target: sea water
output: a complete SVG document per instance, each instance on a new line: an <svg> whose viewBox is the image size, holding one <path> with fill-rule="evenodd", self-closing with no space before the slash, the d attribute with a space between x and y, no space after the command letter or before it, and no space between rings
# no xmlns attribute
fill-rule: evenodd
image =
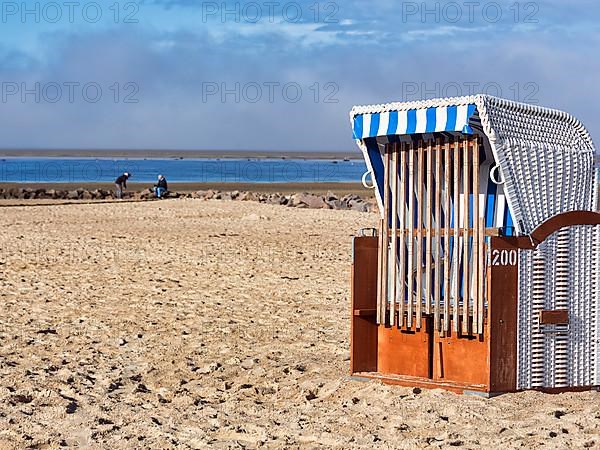
<svg viewBox="0 0 600 450"><path fill-rule="evenodd" d="M163 159L118 159L70 158L1 158L0 163L0 182L33 183L80 183L113 182L123 171L133 174L131 182L154 182L159 174L164 175L169 182L212 182L257 183L359 182L366 169L364 161L358 159L354 160L271 159L185 159L181 158Z"/></svg>

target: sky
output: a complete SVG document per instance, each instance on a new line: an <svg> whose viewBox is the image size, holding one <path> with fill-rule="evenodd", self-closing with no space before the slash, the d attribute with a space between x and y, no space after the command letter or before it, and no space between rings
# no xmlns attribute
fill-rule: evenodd
<svg viewBox="0 0 600 450"><path fill-rule="evenodd" d="M415 2L350 0L342 2L294 1L234 2L173 0L114 1L0 2L0 131L2 148L171 149L306 151L355 151L348 114L353 105L483 93L566 110L582 120L597 143L600 138L600 51L600 3L595 0L520 2L511 1Z"/></svg>

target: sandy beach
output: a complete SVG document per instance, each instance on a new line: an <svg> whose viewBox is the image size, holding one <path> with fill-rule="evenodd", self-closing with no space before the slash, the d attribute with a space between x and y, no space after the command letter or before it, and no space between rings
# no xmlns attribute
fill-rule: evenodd
<svg viewBox="0 0 600 450"><path fill-rule="evenodd" d="M49 448L266 448L383 448L600 448L600 392L586 392L552 395L529 391L490 399L349 380L349 284L352 236L362 227L376 226L376 214L347 211L298 209L248 202L183 199L157 202L30 206L2 208L0 247L0 449Z"/></svg>

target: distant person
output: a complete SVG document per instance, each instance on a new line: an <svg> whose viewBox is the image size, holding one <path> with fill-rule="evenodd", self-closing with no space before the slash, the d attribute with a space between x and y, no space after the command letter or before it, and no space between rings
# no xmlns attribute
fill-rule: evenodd
<svg viewBox="0 0 600 450"><path fill-rule="evenodd" d="M162 198L162 196L166 194L168 190L168 186L166 178L162 175L160 175L159 174L157 183L154 186L154 193L157 199L158 198Z"/></svg>
<svg viewBox="0 0 600 450"><path fill-rule="evenodd" d="M127 180L131 177L131 173L126 172L121 175L115 180L115 185L116 189L115 190L116 198L118 199L122 199L123 195L123 191L127 188Z"/></svg>

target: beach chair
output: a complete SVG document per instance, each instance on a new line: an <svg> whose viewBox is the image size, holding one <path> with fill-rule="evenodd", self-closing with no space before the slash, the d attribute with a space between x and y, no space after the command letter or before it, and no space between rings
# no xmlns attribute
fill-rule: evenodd
<svg viewBox="0 0 600 450"><path fill-rule="evenodd" d="M600 386L600 215L598 211L598 181L594 174L594 148L590 135L578 120L564 112L483 95L356 107L350 113L354 137L363 154L368 170L362 182L374 190L380 213L378 236L356 236L353 245L351 328L351 373L353 377L377 379L390 383L477 393L486 396L525 389L537 389L554 392Z"/></svg>

